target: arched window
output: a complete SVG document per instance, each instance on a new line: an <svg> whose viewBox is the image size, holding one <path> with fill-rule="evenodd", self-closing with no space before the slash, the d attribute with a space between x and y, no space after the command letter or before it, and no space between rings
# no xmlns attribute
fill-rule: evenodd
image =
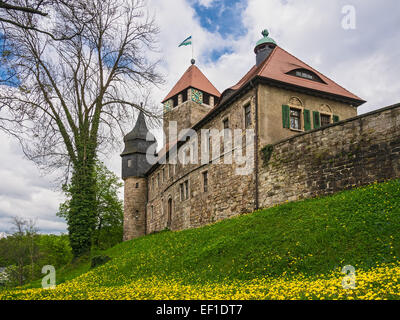
<svg viewBox="0 0 400 320"><path fill-rule="evenodd" d="M317 74L309 70L299 68L301 69L296 69L289 72L286 74L290 75L305 79L314 81L322 83L325 83Z"/></svg>

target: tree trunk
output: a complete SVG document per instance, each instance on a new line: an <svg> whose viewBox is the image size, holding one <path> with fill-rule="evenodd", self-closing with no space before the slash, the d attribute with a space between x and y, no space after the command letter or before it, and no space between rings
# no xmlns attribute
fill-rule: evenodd
<svg viewBox="0 0 400 320"><path fill-rule="evenodd" d="M93 232L95 228L96 198L94 166L94 161L83 161L75 166L71 182L71 198L69 219L68 223L69 237L74 257L78 257L87 253L90 252L92 241Z"/></svg>

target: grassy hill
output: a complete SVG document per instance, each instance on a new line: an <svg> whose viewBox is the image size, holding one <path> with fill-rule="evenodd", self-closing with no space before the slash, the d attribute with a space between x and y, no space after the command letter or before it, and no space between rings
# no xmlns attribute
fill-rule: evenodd
<svg viewBox="0 0 400 320"><path fill-rule="evenodd" d="M289 203L230 219L205 227L177 232L166 231L123 243L103 252L113 258L108 264L89 270L89 262L80 262L57 272L57 290L28 289L24 288L8 292L0 292L0 299L159 299L285 299L337 299L400 298L400 180L387 182L341 192L330 196ZM356 268L356 290L343 290L341 268L350 264Z"/></svg>

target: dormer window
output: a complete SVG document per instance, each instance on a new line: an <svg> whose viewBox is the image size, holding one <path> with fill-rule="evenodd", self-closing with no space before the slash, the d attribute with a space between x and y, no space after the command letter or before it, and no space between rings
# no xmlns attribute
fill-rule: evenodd
<svg viewBox="0 0 400 320"><path fill-rule="evenodd" d="M290 75L305 79L322 83L325 83L318 75L311 71L306 69L296 69L286 73L289 75Z"/></svg>

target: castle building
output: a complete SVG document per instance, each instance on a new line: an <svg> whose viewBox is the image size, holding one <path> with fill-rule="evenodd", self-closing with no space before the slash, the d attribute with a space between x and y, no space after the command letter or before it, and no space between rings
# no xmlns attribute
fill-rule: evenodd
<svg viewBox="0 0 400 320"><path fill-rule="evenodd" d="M237 84L220 93L195 64L195 60L161 103L164 107L164 132L166 136L165 146L158 154L158 162L150 165L146 157L146 150L155 142L155 138L149 134L143 113L141 112L134 129L124 137L125 149L122 154L122 177L125 183L124 222L124 241L166 229L179 230L201 226L287 200L296 200L295 189L310 184L310 188L314 186L313 178L291 185L295 179L292 175L284 178L285 174L275 175L276 164L267 170L264 162L268 147L291 138L332 127L357 116L357 107L366 102L283 49L264 30L262 39L254 46L255 64ZM183 129L192 129L200 142L193 146L199 155L204 147L212 153L210 141L202 139L202 131L209 129L253 130L254 138L251 143L252 149L247 149L247 142L242 144L241 151L254 168L245 174L237 174L243 164L234 162L226 164L212 157L205 161L198 162L170 161L174 150L185 158L188 149L188 137L184 133ZM235 151L222 145L219 151L221 158ZM173 121L176 125L177 138L171 139L170 125ZM307 162L295 168L300 176ZM295 147L289 144L284 151L295 151ZM340 128L337 133L340 140Z"/></svg>

